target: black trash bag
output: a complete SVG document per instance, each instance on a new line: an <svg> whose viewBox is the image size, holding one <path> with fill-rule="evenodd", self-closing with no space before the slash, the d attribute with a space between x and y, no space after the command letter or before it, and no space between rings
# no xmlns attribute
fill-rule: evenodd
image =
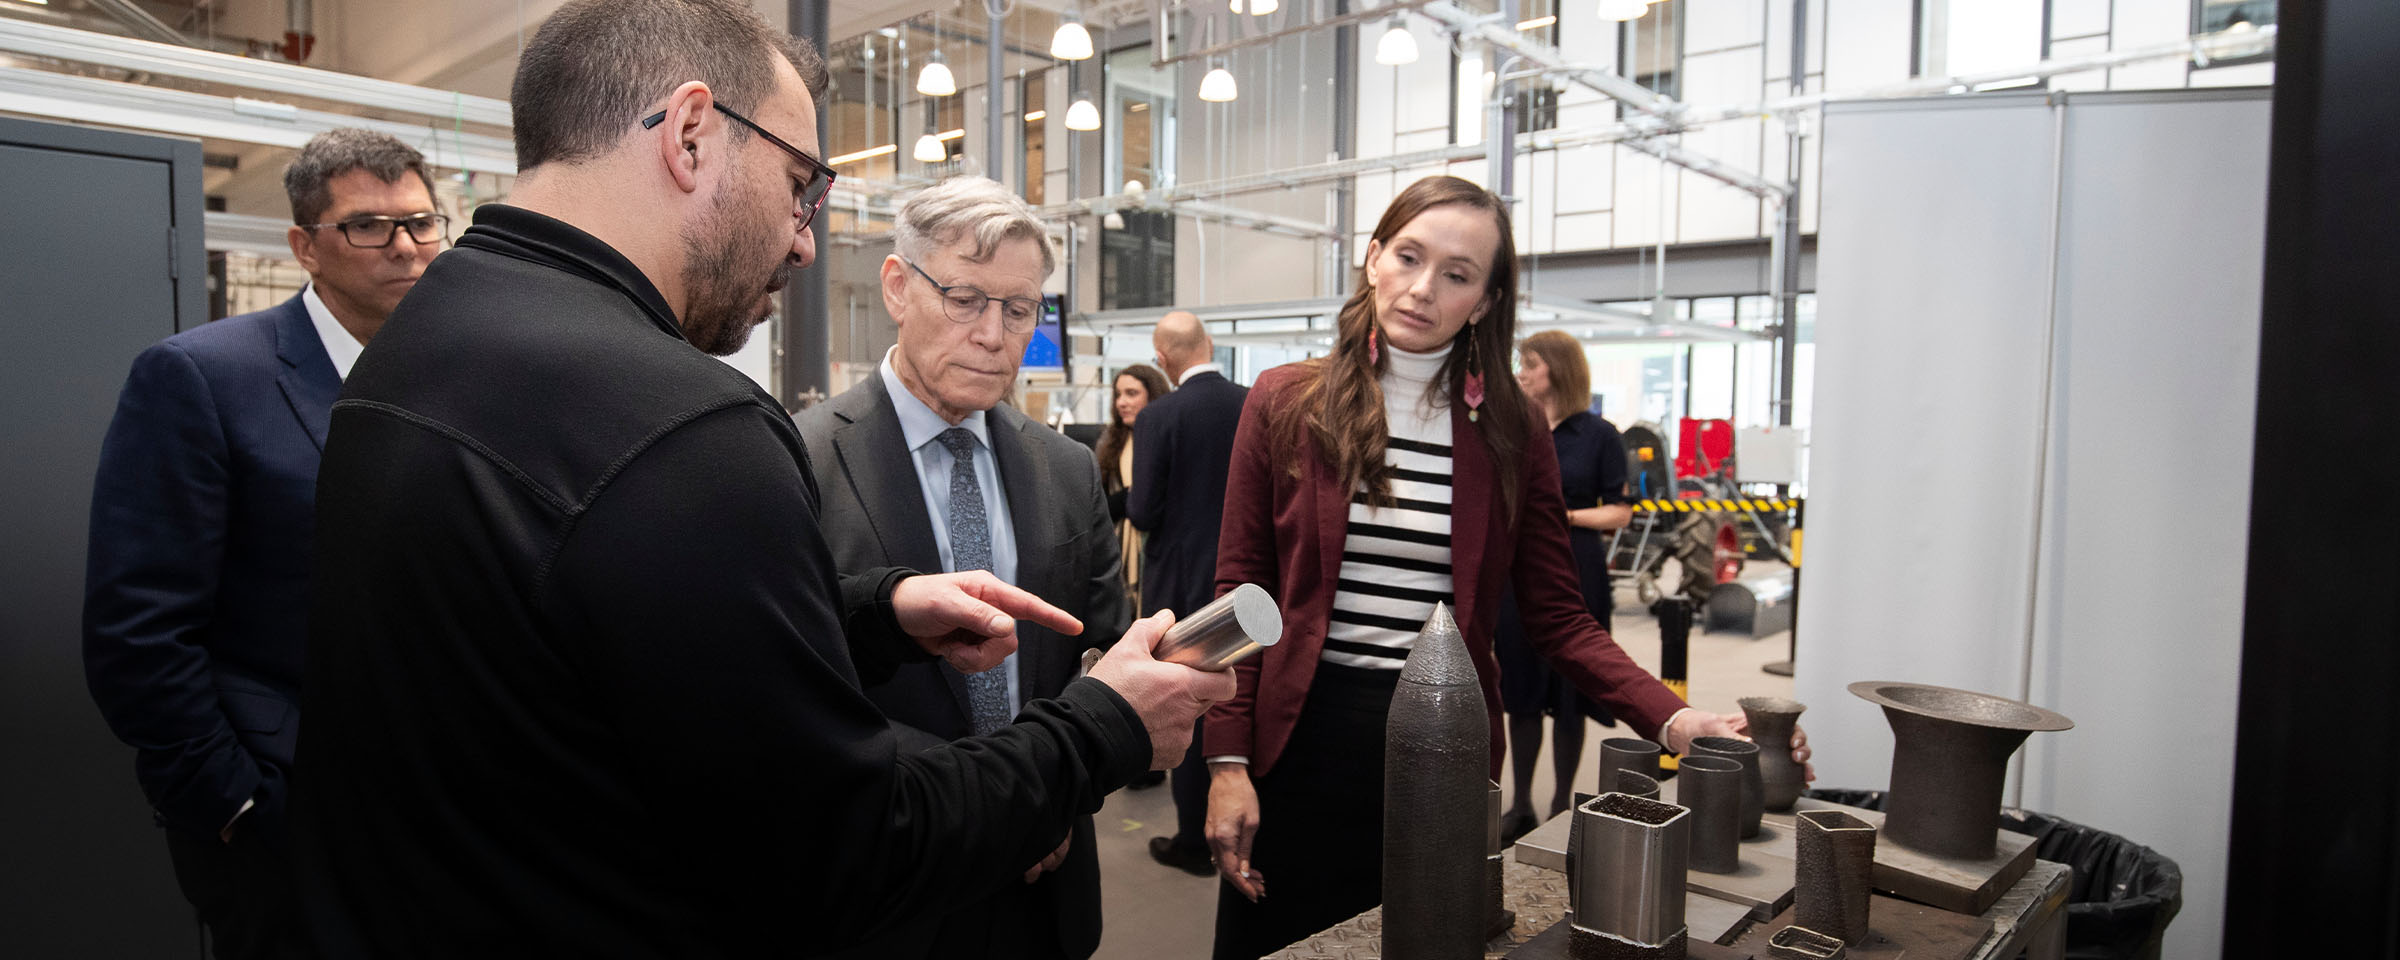
<svg viewBox="0 0 2400 960"><path fill-rule="evenodd" d="M2002 828L2035 837L2035 857L2068 865L2073 869L2067 906L2066 957L2070 960L2156 960L2160 955L2164 933L2182 905L2182 873L2174 860L2126 838L2047 814L2003 809L2000 821ZM1811 798L1871 810L1883 809L1883 792L1839 789L1812 789L1806 793Z"/></svg>

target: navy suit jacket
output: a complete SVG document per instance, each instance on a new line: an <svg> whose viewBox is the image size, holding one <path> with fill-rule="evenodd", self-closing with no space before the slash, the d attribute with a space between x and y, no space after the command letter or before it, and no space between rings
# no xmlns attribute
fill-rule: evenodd
<svg viewBox="0 0 2400 960"><path fill-rule="evenodd" d="M83 634L87 685L116 736L136 749L136 776L150 804L168 827L214 833L252 799L259 805L243 818L279 835L297 729L317 472L331 410L342 384L299 296L276 307L207 324L155 343L136 358L102 448L92 504Z"/></svg>
<svg viewBox="0 0 2400 960"><path fill-rule="evenodd" d="M1148 533L1143 555L1141 592L1144 616L1166 608L1186 616L1214 598L1216 557L1227 479L1235 435L1249 390L1212 371L1189 376L1181 386L1145 407L1135 422L1133 474L1127 497L1127 515L1135 527Z"/></svg>

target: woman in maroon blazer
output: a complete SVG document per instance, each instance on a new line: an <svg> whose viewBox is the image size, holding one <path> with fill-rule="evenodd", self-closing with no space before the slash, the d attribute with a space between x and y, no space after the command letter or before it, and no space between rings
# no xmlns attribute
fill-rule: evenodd
<svg viewBox="0 0 2400 960"><path fill-rule="evenodd" d="M1513 582L1530 639L1568 681L1646 735L1680 751L1694 736L1735 734L1741 718L1697 712L1630 659L1588 612L1573 566L1555 451L1509 372L1515 317L1516 259L1506 210L1492 194L1462 179L1433 176L1396 196L1374 231L1356 291L1341 310L1331 356L1266 371L1248 398L1235 440L1218 555L1217 588L1257 582L1276 594L1286 617L1282 641L1238 668L1239 692L1204 717L1204 750L1212 765L1207 831L1222 877L1214 950L1218 959L1260 957L1380 902L1384 716L1409 642L1437 601L1450 603L1478 666L1491 719L1491 771L1497 778L1505 745L1491 636L1502 586Z"/></svg>

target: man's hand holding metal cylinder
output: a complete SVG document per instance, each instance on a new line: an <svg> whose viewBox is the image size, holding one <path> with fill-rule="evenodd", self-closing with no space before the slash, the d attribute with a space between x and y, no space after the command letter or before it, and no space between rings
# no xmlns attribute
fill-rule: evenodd
<svg viewBox="0 0 2400 960"><path fill-rule="evenodd" d="M1237 680L1231 671L1203 671L1155 659L1153 652L1175 615L1167 610L1135 622L1091 670L1091 677L1109 685L1141 715L1153 746L1152 769L1167 770L1181 761L1190 745L1197 717L1211 705L1234 696Z"/></svg>

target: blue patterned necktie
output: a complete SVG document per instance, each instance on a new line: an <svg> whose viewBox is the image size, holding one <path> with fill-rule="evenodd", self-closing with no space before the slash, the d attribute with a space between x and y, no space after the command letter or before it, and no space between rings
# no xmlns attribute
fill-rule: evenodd
<svg viewBox="0 0 2400 960"><path fill-rule="evenodd" d="M990 525L973 458L978 440L965 428L952 427L935 438L954 456L949 482L948 534L953 558L953 572L992 568ZM971 731L979 736L994 732L1012 719L1003 667L966 676L971 712Z"/></svg>

